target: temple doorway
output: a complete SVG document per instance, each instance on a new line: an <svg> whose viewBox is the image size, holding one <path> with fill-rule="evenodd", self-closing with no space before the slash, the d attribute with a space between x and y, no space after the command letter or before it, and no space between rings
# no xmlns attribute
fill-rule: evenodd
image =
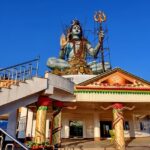
<svg viewBox="0 0 150 150"><path fill-rule="evenodd" d="M112 128L112 121L100 121L101 137L103 138L107 138L110 137L109 130L113 129Z"/></svg>
<svg viewBox="0 0 150 150"><path fill-rule="evenodd" d="M81 121L71 121L69 122L70 132L70 138L82 138L83 136L83 122Z"/></svg>

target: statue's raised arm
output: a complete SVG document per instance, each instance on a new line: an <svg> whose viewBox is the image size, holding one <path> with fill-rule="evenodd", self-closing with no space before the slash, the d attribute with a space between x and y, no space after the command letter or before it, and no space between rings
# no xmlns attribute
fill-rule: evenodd
<svg viewBox="0 0 150 150"><path fill-rule="evenodd" d="M88 42L87 41L86 47L89 54L95 58L97 57L99 51L102 44L102 41L104 37L104 33L102 32L100 32L99 36L99 40L96 46L95 47L94 49L91 44Z"/></svg>

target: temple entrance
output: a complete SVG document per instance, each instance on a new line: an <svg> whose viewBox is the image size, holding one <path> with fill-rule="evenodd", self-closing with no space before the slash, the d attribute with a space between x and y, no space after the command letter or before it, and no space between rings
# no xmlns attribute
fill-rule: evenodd
<svg viewBox="0 0 150 150"><path fill-rule="evenodd" d="M83 122L81 121L71 121L69 122L70 132L70 138L82 138L83 136Z"/></svg>
<svg viewBox="0 0 150 150"><path fill-rule="evenodd" d="M107 138L110 137L109 130L113 129L112 128L112 121L100 121L101 137L103 138Z"/></svg>

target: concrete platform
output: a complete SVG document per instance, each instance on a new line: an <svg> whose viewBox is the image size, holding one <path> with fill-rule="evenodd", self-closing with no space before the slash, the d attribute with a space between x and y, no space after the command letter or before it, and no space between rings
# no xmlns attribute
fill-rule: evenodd
<svg viewBox="0 0 150 150"><path fill-rule="evenodd" d="M93 141L93 139L78 139L80 140L75 139L72 139L68 140L63 140L62 144L62 148L59 150L115 150L114 146L115 145L111 144L110 140L102 140L98 142L97 141ZM146 137L144 138L127 139L126 140L126 149L129 150L150 150L150 137Z"/></svg>

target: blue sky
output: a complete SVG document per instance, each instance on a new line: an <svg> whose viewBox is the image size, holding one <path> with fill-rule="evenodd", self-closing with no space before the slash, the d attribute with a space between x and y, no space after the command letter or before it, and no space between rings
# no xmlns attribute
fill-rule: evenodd
<svg viewBox="0 0 150 150"><path fill-rule="evenodd" d="M82 24L84 25L85 29L89 29L93 30L94 26L93 16L95 11L100 10L105 11L108 17L107 24L109 32L109 43L111 58L111 62L113 67L120 67L138 76L150 81L150 8L150 0L78 0L74 1L68 0L54 0L56 1L48 0L0 0L0 68L1 68L32 59L39 55L41 56L40 63L40 73L42 76L47 69L46 62L49 57L56 56L57 58L60 49L59 42L59 38L63 31L63 24L68 24L69 25L72 19L79 19ZM92 39L92 35L90 35L89 39Z"/></svg>

